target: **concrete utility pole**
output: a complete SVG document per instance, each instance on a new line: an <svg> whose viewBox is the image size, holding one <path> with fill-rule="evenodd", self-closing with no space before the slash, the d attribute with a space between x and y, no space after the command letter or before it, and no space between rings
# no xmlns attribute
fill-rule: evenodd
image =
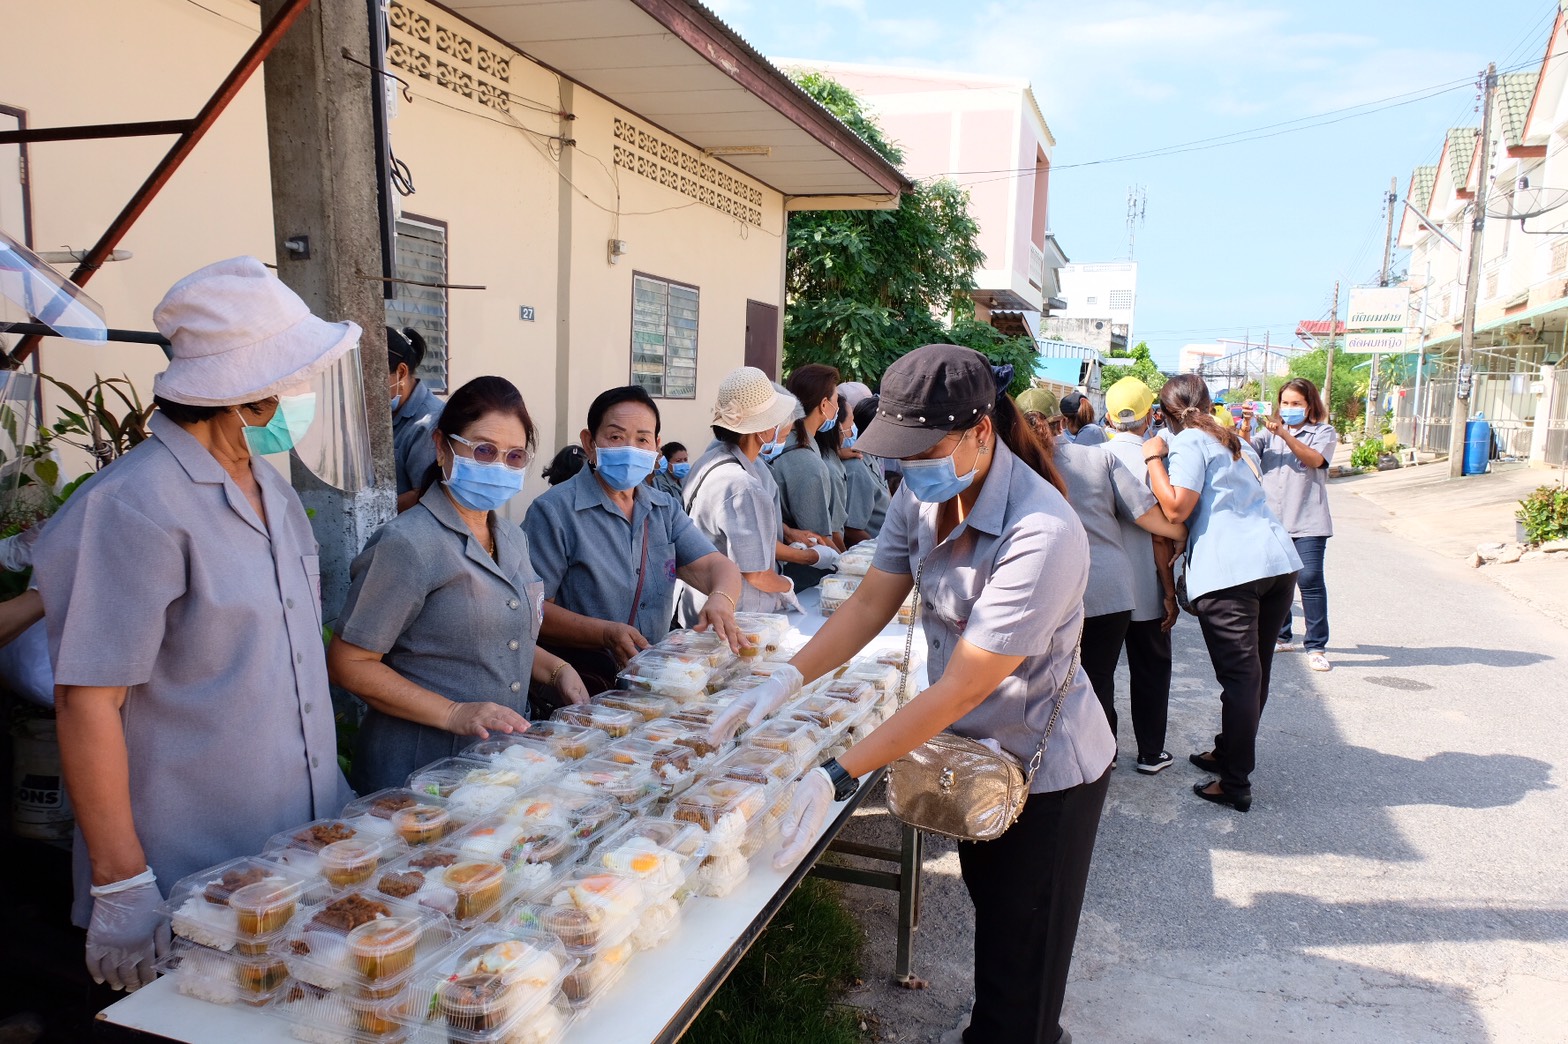
<svg viewBox="0 0 1568 1044"><path fill-rule="evenodd" d="M372 92L384 89L368 69L371 32L367 3L324 0L311 5L265 63L265 92L278 275L324 319L355 321L363 329L360 356L374 475L372 488L346 493L326 485L296 462L291 479L306 506L314 511L313 525L321 550L323 619L335 623L348 589L348 566L372 533L395 514L394 469L387 378L380 211ZM285 0L261 0L263 19L270 18Z"/></svg>
<svg viewBox="0 0 1568 1044"><path fill-rule="evenodd" d="M1467 276L1462 323L1462 335L1449 446L1449 471L1451 479L1462 476L1468 406L1471 390L1475 327L1481 263L1484 247L1483 238L1490 173L1490 135L1497 77L1494 63L1488 66L1484 83L1481 130L1477 146L1480 152L1479 179L1472 204L1473 211L1468 252Z"/></svg>
<svg viewBox="0 0 1568 1044"><path fill-rule="evenodd" d="M1325 378L1322 390L1325 408L1331 420L1332 416L1332 402L1331 395L1334 365L1334 346L1338 323L1338 308L1340 293L1340 283L1336 281L1333 298L1333 302L1329 324L1329 337L1326 352L1326 363Z"/></svg>
<svg viewBox="0 0 1568 1044"><path fill-rule="evenodd" d="M1390 189L1384 200L1387 219L1384 254L1379 283L1380 287L1389 287L1391 280L1390 271L1393 241L1395 206L1398 200L1397 176L1390 181ZM1366 435L1376 436L1378 407L1380 396L1380 354L1372 353L1366 418Z"/></svg>

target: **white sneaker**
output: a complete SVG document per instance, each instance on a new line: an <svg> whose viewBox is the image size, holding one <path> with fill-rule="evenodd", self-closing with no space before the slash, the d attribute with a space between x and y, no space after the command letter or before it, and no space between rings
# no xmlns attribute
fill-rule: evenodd
<svg viewBox="0 0 1568 1044"><path fill-rule="evenodd" d="M1280 653L1298 651L1301 647L1299 644L1291 642L1284 642L1276 641L1274 649L1275 653Z"/></svg>
<svg viewBox="0 0 1568 1044"><path fill-rule="evenodd" d="M1321 672L1327 672L1332 669L1332 665L1324 653L1320 651L1312 651L1308 657L1308 665L1311 670Z"/></svg>

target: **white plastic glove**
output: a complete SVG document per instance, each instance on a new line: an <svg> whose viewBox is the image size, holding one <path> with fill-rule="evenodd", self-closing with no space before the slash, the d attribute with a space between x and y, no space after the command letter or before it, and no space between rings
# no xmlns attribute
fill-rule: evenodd
<svg viewBox="0 0 1568 1044"><path fill-rule="evenodd" d="M787 612L805 613L794 588L793 581L786 577L791 585L789 590L778 594L779 607Z"/></svg>
<svg viewBox="0 0 1568 1044"><path fill-rule="evenodd" d="M782 664L762 683L748 690L734 700L711 724L708 738L710 743L716 746L727 744L743 722L749 727L755 726L779 709L790 697L799 692L803 684L803 678L799 670L788 664Z"/></svg>
<svg viewBox="0 0 1568 1044"><path fill-rule="evenodd" d="M830 546L824 545L818 545L808 550L814 551L817 557L815 568L827 571L836 571L840 553Z"/></svg>
<svg viewBox="0 0 1568 1044"><path fill-rule="evenodd" d="M797 785L791 805L781 824L782 847L772 860L775 870L785 870L799 861L819 835L833 803L834 786L826 771L819 766L804 776Z"/></svg>
<svg viewBox="0 0 1568 1044"><path fill-rule="evenodd" d="M94 904L86 941L86 964L95 982L131 992L152 982L156 976L154 961L166 953L170 945L169 925L159 916L157 907L164 901L150 866L144 873L121 881L91 889Z"/></svg>

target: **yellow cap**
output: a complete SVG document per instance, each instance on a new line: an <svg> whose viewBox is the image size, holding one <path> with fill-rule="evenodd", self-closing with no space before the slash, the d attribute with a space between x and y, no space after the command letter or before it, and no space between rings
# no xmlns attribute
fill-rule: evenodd
<svg viewBox="0 0 1568 1044"><path fill-rule="evenodd" d="M1235 421L1233 416L1225 404L1219 404L1214 407L1213 414L1215 420L1219 422L1222 427L1229 428L1235 428Z"/></svg>
<svg viewBox="0 0 1568 1044"><path fill-rule="evenodd" d="M1127 376L1118 381L1107 390L1105 396L1106 416L1112 423L1129 424L1140 420L1148 414L1154 400L1153 393L1144 382L1135 377Z"/></svg>
<svg viewBox="0 0 1568 1044"><path fill-rule="evenodd" d="M1048 418L1056 417L1058 409L1058 400L1056 395L1047 389L1032 387L1017 395L1015 402L1023 413L1038 413Z"/></svg>

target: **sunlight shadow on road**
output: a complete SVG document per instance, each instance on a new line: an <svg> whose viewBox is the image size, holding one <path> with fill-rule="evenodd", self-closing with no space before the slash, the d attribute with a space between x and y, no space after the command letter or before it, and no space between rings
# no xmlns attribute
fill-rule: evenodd
<svg viewBox="0 0 1568 1044"><path fill-rule="evenodd" d="M1420 647L1406 646L1397 647L1359 644L1350 648L1335 647L1330 649L1335 669L1351 669L1371 667L1487 666L1492 667L1510 667L1525 666L1554 659L1544 654L1522 651L1451 646Z"/></svg>

